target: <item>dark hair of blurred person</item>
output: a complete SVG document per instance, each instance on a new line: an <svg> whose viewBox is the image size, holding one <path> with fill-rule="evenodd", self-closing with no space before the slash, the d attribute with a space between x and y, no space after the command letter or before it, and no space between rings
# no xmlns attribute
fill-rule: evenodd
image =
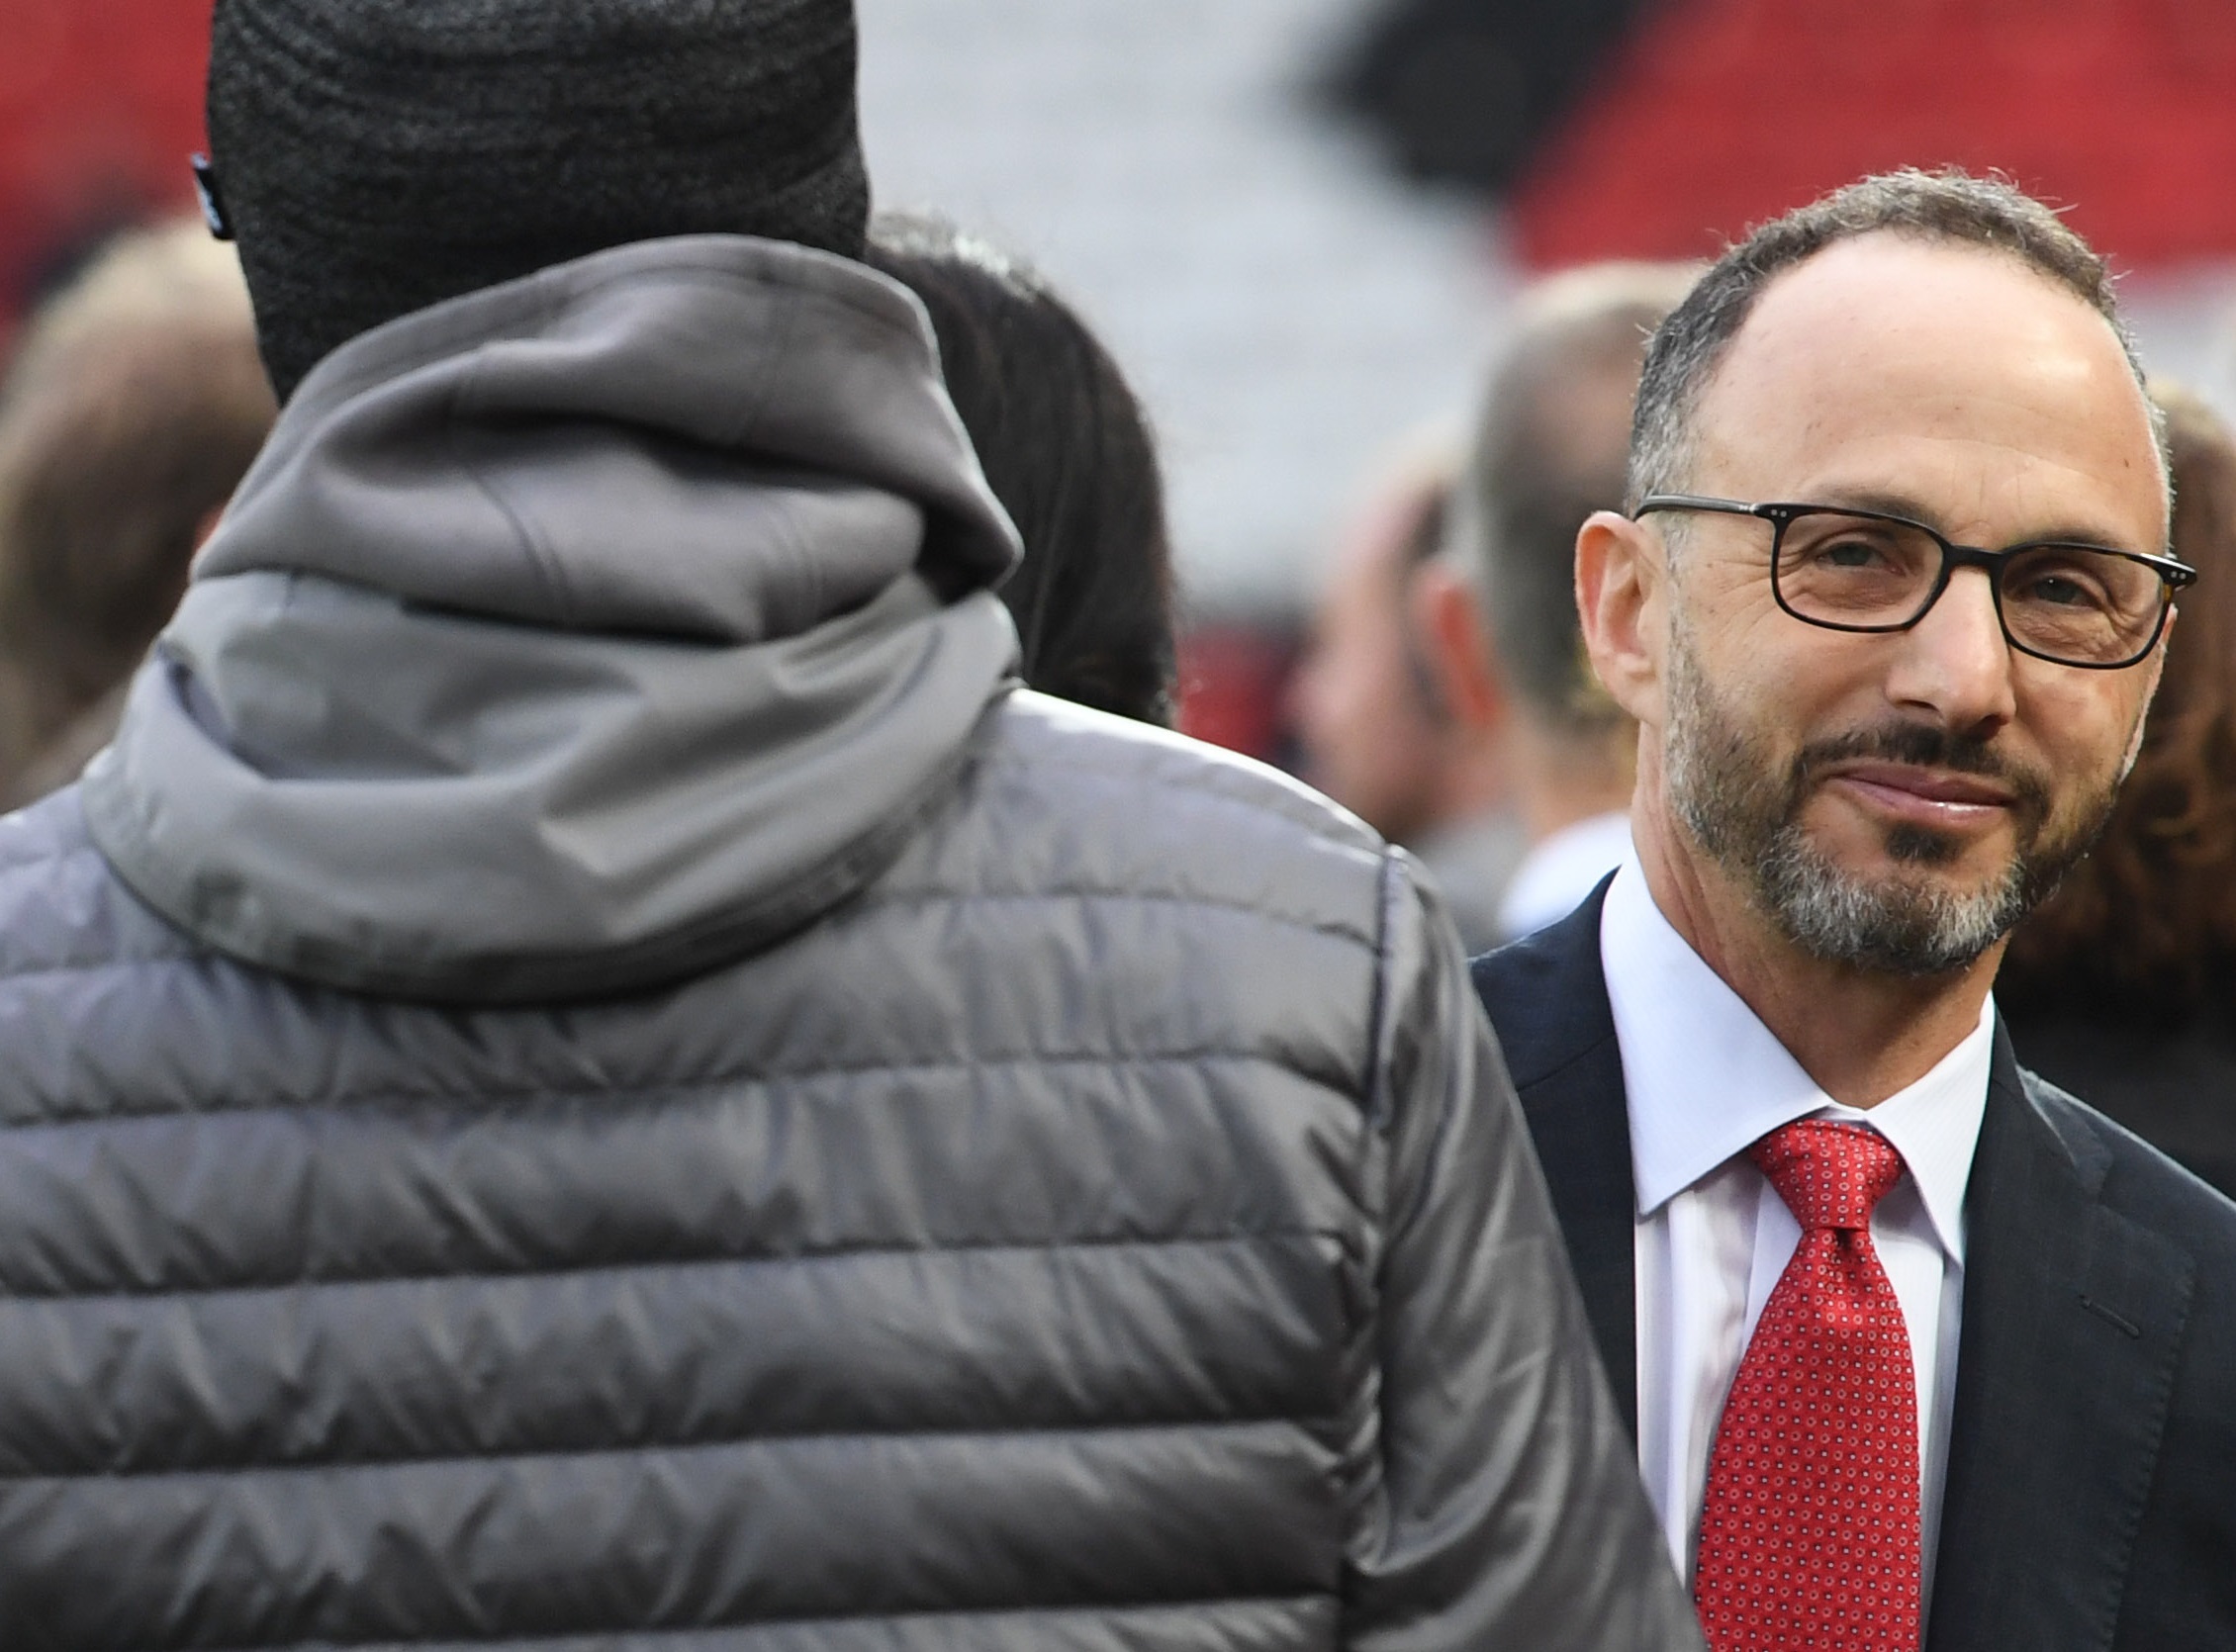
<svg viewBox="0 0 2236 1652"><path fill-rule="evenodd" d="M925 305L937 338L944 378L990 488L1018 530L1025 554L1015 574L998 590L1021 634L1023 680L1030 688L1102 710L1164 725L1171 722L1175 654L1172 576L1160 466L1144 413L1117 365L1079 317L1038 276L985 242L936 219L881 218L873 223L865 261L908 286Z"/></svg>
<svg viewBox="0 0 2236 1652"><path fill-rule="evenodd" d="M1585 652L1574 595L1575 538L1586 517L1623 501L1634 397L1647 337L1699 277L1696 265L1623 262L1587 266L1546 279L1524 296L1514 333L1492 368L1471 447L1459 480L1448 555L1422 576L1417 598L1450 714L1461 723L1497 730L1505 743L1512 799L1530 845L1498 905L1498 940L1528 934L1571 911L1621 860L1629 847L1635 727L1597 681Z"/></svg>
<svg viewBox="0 0 2236 1652"><path fill-rule="evenodd" d="M2219 1187L2236 1195L2236 436L2202 402L2185 390L2161 384L2152 388L2166 415L2175 490L2172 552L2201 576L2181 599L2160 685L2136 759L2101 839L2051 898L2016 930L1996 985L2021 1062L2090 1101Z"/></svg>
<svg viewBox="0 0 2236 1652"><path fill-rule="evenodd" d="M235 257L197 222L126 232L34 315L0 391L0 805L16 807L70 780L115 725L119 689L178 601L194 549L251 461L273 422L274 403L257 351L249 303Z"/></svg>

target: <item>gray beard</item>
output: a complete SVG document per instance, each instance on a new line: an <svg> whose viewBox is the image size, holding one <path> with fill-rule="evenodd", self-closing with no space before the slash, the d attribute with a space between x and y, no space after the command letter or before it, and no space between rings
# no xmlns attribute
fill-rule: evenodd
<svg viewBox="0 0 2236 1652"><path fill-rule="evenodd" d="M1665 769L1672 807L1701 852L1738 882L1790 941L1815 958L1879 973L1923 977L1950 973L1974 963L2048 895L2094 844L2110 813L2117 782L2103 791L2067 831L2046 834L2051 796L2040 777L2016 770L1977 742L1917 724L1899 724L1807 747L1783 773L1776 772L1760 741L1717 702L1681 623L1672 629ZM1862 876L1837 867L1810 839L1799 818L1816 774L1829 763L1868 756L1992 776L2016 791L2017 850L2009 864L1984 888L1956 891L1930 875ZM1889 833L1885 848L1895 862L1926 872L1955 859L1961 846L1936 832L1905 826Z"/></svg>

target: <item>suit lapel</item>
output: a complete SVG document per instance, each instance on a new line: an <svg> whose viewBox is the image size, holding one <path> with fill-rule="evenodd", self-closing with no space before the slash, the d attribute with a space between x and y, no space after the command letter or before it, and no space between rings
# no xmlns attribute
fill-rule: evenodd
<svg viewBox="0 0 2236 1652"><path fill-rule="evenodd" d="M1600 918L1606 883L1572 916L1529 939L1474 961L1474 982L1498 1033L1545 1176L1591 1326L1628 1431L1636 1437L1634 1196L1623 1067L1599 955Z"/></svg>
<svg viewBox="0 0 2236 1652"><path fill-rule="evenodd" d="M2110 1211L2097 1198L2110 1156L2072 1103L2023 1077L2000 1027L1989 1098L1967 1196L1967 1249L1959 1358L1937 1565L1926 1646L1932 1652L2026 1646L2033 1652L2096 1652L2111 1645L2135 1530L2149 1490L2190 1296L2194 1262L2181 1247Z"/></svg>

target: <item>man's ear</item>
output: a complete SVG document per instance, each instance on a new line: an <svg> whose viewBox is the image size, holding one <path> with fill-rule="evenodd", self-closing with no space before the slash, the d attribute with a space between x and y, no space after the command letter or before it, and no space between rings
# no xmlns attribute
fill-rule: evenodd
<svg viewBox="0 0 2236 1652"><path fill-rule="evenodd" d="M1439 557L1416 569L1408 593L1413 633L1421 639L1428 664L1449 713L1460 724L1476 731L1502 728L1509 714L1509 701L1475 591L1463 574Z"/></svg>
<svg viewBox="0 0 2236 1652"><path fill-rule="evenodd" d="M1667 574L1661 544L1649 528L1617 512L1599 511L1588 517L1578 533L1575 562L1576 601L1585 647L1595 672L1618 704L1639 723L1659 727L1663 720L1662 675L1666 629Z"/></svg>

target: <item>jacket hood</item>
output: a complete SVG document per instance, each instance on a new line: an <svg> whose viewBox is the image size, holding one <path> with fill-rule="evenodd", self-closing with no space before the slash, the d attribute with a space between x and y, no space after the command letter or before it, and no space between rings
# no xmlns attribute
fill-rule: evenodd
<svg viewBox="0 0 2236 1652"><path fill-rule="evenodd" d="M166 917L225 954L332 986L439 1001L506 1002L614 993L685 975L768 944L837 904L879 873L952 785L1016 656L1009 616L990 592L1018 553L942 386L929 326L907 291L858 264L785 243L706 235L619 247L402 319L343 346L306 378L200 559L181 608L133 686L116 743L90 767L81 792L90 830L121 877Z"/></svg>

